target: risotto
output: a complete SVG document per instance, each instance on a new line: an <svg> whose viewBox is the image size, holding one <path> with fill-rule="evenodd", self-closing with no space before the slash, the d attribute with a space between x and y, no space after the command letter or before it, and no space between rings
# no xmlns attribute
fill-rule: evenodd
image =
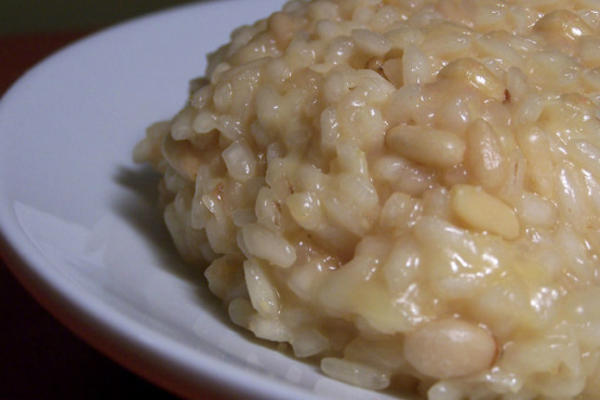
<svg viewBox="0 0 600 400"><path fill-rule="evenodd" d="M205 270L209 289L225 302L231 321L268 341L288 343L296 357L317 359L325 375L366 388L416 393L431 400L600 399L600 0L298 0L287 3L281 12L233 32L230 43L210 55L205 77L192 82L188 104L170 121L152 125L133 153L137 162L150 162L161 173L160 196L165 222L182 257Z"/></svg>

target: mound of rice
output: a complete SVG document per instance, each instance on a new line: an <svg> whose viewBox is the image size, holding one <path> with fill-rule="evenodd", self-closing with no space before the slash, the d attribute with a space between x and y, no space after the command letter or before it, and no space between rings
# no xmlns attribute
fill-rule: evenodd
<svg viewBox="0 0 600 400"><path fill-rule="evenodd" d="M194 81L187 105L173 120L153 125L135 150L135 160L152 163L163 175L160 187L166 225L184 259L204 268L210 290L225 302L232 321L266 340L289 343L296 357L316 357L326 375L366 388L411 391L431 400L490 399L600 399L600 38L600 0L295 0L267 19L235 30L229 43L210 56L205 78Z"/></svg>

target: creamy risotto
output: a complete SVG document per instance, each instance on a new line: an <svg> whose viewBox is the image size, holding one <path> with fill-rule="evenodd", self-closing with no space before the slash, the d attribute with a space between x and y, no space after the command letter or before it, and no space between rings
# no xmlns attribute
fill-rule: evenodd
<svg viewBox="0 0 600 400"><path fill-rule="evenodd" d="M490 399L600 399L600 60L600 0L363 0L295 1L263 21L236 29L229 43L210 56L205 78L193 81L188 103L171 121L154 124L135 150L135 160L151 163L164 175L159 188L166 224L181 255L192 263L204 268L210 290L226 304L231 321L266 340L287 343L297 357L317 359L325 375L366 388L413 392L431 400Z"/></svg>

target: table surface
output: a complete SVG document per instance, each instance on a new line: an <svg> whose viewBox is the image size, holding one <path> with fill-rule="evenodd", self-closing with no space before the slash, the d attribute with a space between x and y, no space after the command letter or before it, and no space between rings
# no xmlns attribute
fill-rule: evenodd
<svg viewBox="0 0 600 400"><path fill-rule="evenodd" d="M176 399L177 397L146 381L125 369L92 348L64 327L38 304L33 299L11 274L0 254L0 314L2 318L2 328L0 332L0 398L15 400L42 399L112 399L129 398ZM22 73L49 54L90 32L76 32L0 37L0 97ZM223 397L207 392L202 398L209 400L223 400Z"/></svg>

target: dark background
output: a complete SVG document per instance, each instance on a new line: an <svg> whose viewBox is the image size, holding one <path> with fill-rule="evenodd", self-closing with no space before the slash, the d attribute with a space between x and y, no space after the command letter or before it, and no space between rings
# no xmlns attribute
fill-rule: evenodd
<svg viewBox="0 0 600 400"><path fill-rule="evenodd" d="M56 399L123 399L127 398L176 399L176 397L124 369L89 346L64 327L32 299L10 273L0 248L0 400ZM138 15L189 2L188 0L0 0L0 96L28 68L62 46L102 28ZM223 398L207 392L204 399L219 400Z"/></svg>
<svg viewBox="0 0 600 400"><path fill-rule="evenodd" d="M192 2L192 0L0 0L0 35L13 34L67 31L80 31L105 26L142 14L172 6Z"/></svg>

